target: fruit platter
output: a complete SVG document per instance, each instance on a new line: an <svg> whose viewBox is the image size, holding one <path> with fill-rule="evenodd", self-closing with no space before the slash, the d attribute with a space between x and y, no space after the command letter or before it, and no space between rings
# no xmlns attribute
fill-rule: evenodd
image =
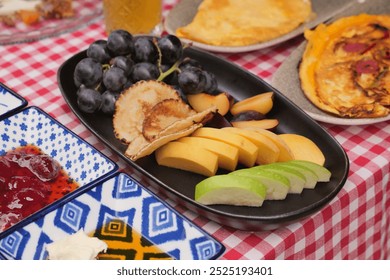
<svg viewBox="0 0 390 280"><path fill-rule="evenodd" d="M244 230L262 230L275 228L305 217L322 208L338 193L345 183L349 169L349 160L338 142L311 118L274 88L257 77L235 65L211 54L181 43L176 36L170 35L161 37L133 36L118 29L106 39L96 40L85 50L68 59L58 70L58 83L64 98L72 110L85 126L132 167L143 175L144 180L157 187L158 191L191 210L224 225ZM317 167L303 167L309 170L299 186L295 189L288 185L289 192L281 192L267 193L267 188L251 188L256 180L248 177L250 173L274 174L278 170L298 168L301 161L291 153L300 154L300 150L312 157ZM200 147L202 142L207 147L227 147L218 157L207 149ZM223 200L226 185L233 185L233 191L227 200ZM228 148L235 145L236 155L229 161ZM272 159L272 145L278 145L276 158ZM258 139L272 138L277 139L268 145ZM271 179L280 187L284 180ZM240 143L247 142L247 147L238 147ZM282 144L286 142L290 144L287 148ZM310 182L309 174L315 174Z"/></svg>

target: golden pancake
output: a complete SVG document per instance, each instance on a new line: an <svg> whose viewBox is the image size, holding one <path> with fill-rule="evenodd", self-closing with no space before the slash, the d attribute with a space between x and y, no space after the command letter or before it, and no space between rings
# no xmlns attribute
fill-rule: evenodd
<svg viewBox="0 0 390 280"><path fill-rule="evenodd" d="M154 106L163 100L168 99L172 99L181 100L178 92L170 86L162 82L152 81L140 81L132 86L120 95L115 105L116 106L113 118L113 125L116 138L127 144L131 142L141 134L143 130L143 123L145 118Z"/></svg>
<svg viewBox="0 0 390 280"><path fill-rule="evenodd" d="M128 146L125 152L125 156L133 160L149 155L164 144L190 134L209 120L217 110L215 105L201 112L197 112L182 100L176 90L172 87L162 82L151 80L149 81L141 81L130 87L127 91L123 92L116 102L113 122L114 132L116 137Z"/></svg>
<svg viewBox="0 0 390 280"><path fill-rule="evenodd" d="M201 3L195 16L191 23L186 26L176 29L176 36L207 44L219 46L244 46L258 43L270 40L283 35L295 29L301 24L309 19L312 15L311 0L297 0L293 1L289 0L206 0Z"/></svg>
<svg viewBox="0 0 390 280"><path fill-rule="evenodd" d="M390 112L390 75L389 71L390 61L390 15L373 15L361 14L342 18L329 25L321 24L314 30L305 30L305 36L308 42L299 67L299 75L303 92L310 101L321 110L343 117L352 118L373 118L387 116Z"/></svg>
<svg viewBox="0 0 390 280"><path fill-rule="evenodd" d="M125 152L125 155L132 160L136 160L145 156L149 155L162 146L169 142L191 134L197 129L203 126L203 124L210 120L216 111L216 107L212 107L201 112L192 114L186 117L183 116L178 118L174 121L172 117L168 117L172 122L168 125L162 128L160 132L155 135L152 140L149 140L142 135L140 135L131 142ZM168 123L163 121L166 125Z"/></svg>
<svg viewBox="0 0 390 280"><path fill-rule="evenodd" d="M156 139L159 135L174 123L182 119L186 119L187 117L195 115L197 113L189 105L185 104L182 100L172 99L166 99L156 104L145 118L143 122L143 128L142 133L145 138L149 141ZM166 133L168 134L171 132L167 131Z"/></svg>

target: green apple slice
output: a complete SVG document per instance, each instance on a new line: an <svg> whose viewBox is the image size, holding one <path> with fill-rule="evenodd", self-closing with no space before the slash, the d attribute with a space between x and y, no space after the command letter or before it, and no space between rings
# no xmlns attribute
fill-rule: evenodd
<svg viewBox="0 0 390 280"><path fill-rule="evenodd" d="M303 190L306 183L306 180L304 175L300 172L295 169L291 168L288 167L278 163L275 163L271 164L263 165L252 167L251 169L257 170L266 169L264 170L269 170L276 173L281 175L287 177L290 183L289 193L298 194L302 193Z"/></svg>
<svg viewBox="0 0 390 280"><path fill-rule="evenodd" d="M308 168L313 171L317 175L318 179L318 182L329 182L331 177L331 173L328 169L323 166L320 165L313 162L302 160L294 160L290 162L294 164L304 166Z"/></svg>
<svg viewBox="0 0 390 280"><path fill-rule="evenodd" d="M297 165L292 162L294 161L290 161L286 162L279 163L281 164L288 167L296 170L304 175L305 179L305 183L304 188L309 189L314 189L318 181L318 176L310 169L306 167L301 165Z"/></svg>
<svg viewBox="0 0 390 280"><path fill-rule="evenodd" d="M266 186L260 183L259 180L253 178L228 174L217 175L204 179L195 186L195 201L207 205L220 204L242 206L253 206L258 207L262 206L266 196Z"/></svg>
<svg viewBox="0 0 390 280"><path fill-rule="evenodd" d="M263 169L258 170L254 170L251 168L245 168L247 169L242 169L234 171L235 172L230 173L238 176L242 176L254 178L258 180L265 185L267 189L266 200L281 200L285 199L289 191L290 183L287 177L271 171Z"/></svg>

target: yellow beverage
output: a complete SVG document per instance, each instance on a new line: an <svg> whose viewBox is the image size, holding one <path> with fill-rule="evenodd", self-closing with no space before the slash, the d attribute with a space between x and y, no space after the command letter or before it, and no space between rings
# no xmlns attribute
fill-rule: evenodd
<svg viewBox="0 0 390 280"><path fill-rule="evenodd" d="M118 29L122 29L126 30L132 34L148 34L154 32L156 27L160 24L162 11L162 0L103 0L104 15L106 28L108 34L112 31Z"/></svg>

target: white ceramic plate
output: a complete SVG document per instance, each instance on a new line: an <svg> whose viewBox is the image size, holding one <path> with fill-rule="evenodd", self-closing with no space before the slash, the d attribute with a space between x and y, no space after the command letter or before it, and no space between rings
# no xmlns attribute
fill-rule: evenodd
<svg viewBox="0 0 390 280"><path fill-rule="evenodd" d="M288 40L303 33L306 28L311 28L327 20L336 14L348 8L354 1L350 0L346 1L334 0L323 1L321 0L312 0L312 6L313 10L316 14L316 17L312 20L300 26L289 33L275 39L257 44L239 47L215 46L201 43L184 39L181 39L185 42L191 42L195 46L205 50L213 52L233 53L246 52L266 48ZM189 24L193 19L202 0L181 0L168 14L164 22L164 26L166 31L171 34L175 34L177 28Z"/></svg>
<svg viewBox="0 0 390 280"><path fill-rule="evenodd" d="M298 70L299 64L306 46L306 42L303 42L283 63L275 73L274 73L271 84L282 93L302 109L315 120L327 123L342 125L366 125L390 120L390 116L379 118L363 118L355 119L343 118L324 112L313 105L305 96L301 89ZM345 16L359 14L364 12L372 14L383 14L390 13L390 6L388 0L371 0L366 2L357 1L355 5L335 18L339 18Z"/></svg>

